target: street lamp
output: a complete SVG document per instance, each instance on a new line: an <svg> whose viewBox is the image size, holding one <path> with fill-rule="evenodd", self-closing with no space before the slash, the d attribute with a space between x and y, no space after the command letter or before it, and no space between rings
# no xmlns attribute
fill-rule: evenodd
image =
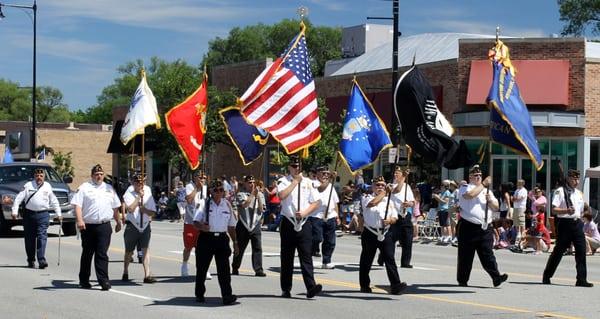
<svg viewBox="0 0 600 319"><path fill-rule="evenodd" d="M31 159L35 158L36 136L36 19L37 7L36 0L34 0L33 5L31 6L11 4L5 4L0 2L0 20L6 17L4 15L2 12L2 7L8 7L24 9L28 9L33 11L33 72L32 95L32 129L30 141L30 157Z"/></svg>

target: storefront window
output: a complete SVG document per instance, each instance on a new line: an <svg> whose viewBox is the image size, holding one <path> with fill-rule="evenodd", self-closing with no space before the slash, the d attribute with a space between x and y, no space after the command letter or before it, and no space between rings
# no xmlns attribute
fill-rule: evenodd
<svg viewBox="0 0 600 319"><path fill-rule="evenodd" d="M596 178L589 178L588 183L589 181L589 196L590 206L596 209L600 208L600 179ZM590 143L590 166L591 168L595 167L600 166L600 140L592 140Z"/></svg>

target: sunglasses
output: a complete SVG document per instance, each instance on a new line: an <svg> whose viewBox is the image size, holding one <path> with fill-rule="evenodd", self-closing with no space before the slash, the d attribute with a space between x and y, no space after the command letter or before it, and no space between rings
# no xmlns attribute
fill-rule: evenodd
<svg viewBox="0 0 600 319"><path fill-rule="evenodd" d="M374 185L377 187L384 187L387 185L383 183L378 183Z"/></svg>
<svg viewBox="0 0 600 319"><path fill-rule="evenodd" d="M290 167L297 168L301 167L300 166L299 164L291 164Z"/></svg>

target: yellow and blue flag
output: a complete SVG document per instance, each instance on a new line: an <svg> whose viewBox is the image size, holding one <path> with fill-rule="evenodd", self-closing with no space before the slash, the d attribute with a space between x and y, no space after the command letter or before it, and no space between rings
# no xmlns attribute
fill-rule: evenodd
<svg viewBox="0 0 600 319"><path fill-rule="evenodd" d="M364 94L357 82L353 79L353 85L349 102L346 116L343 123L343 129L342 138L340 142L340 154L345 162L353 173L372 164L377 158L381 151L392 146L389 134L383 122L379 117L371 104Z"/></svg>
<svg viewBox="0 0 600 319"><path fill-rule="evenodd" d="M544 166L532 123L531 118L526 105L520 95L518 86L515 80L515 75L516 71L510 61L508 46L507 48L499 39L494 47L491 51L489 55L492 60L493 68L493 81L487 98L487 102L490 107L490 137L492 141L506 146L517 152L529 157L538 171Z"/></svg>
<svg viewBox="0 0 600 319"><path fill-rule="evenodd" d="M238 151L244 165L248 165L261 156L268 139L269 135L267 132L253 125L247 123L240 111L239 107L231 106L218 111L221 117L225 126L227 134Z"/></svg>

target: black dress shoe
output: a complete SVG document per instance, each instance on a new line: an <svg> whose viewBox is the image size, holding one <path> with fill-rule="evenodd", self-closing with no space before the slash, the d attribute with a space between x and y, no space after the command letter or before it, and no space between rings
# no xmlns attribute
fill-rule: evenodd
<svg viewBox="0 0 600 319"><path fill-rule="evenodd" d="M39 263L39 269L44 269L48 267L48 263L44 262L43 263Z"/></svg>
<svg viewBox="0 0 600 319"><path fill-rule="evenodd" d="M577 281L576 284L576 286L581 287L593 287L593 284L586 281Z"/></svg>
<svg viewBox="0 0 600 319"><path fill-rule="evenodd" d="M144 278L143 282L146 283L152 284L157 282L157 281L154 277L150 276L147 276L149 277Z"/></svg>
<svg viewBox="0 0 600 319"><path fill-rule="evenodd" d="M223 297L223 304L226 305L230 305L234 303L237 299L237 296L235 295L230 295L232 296L227 296Z"/></svg>
<svg viewBox="0 0 600 319"><path fill-rule="evenodd" d="M468 287L468 284L465 282L460 282L459 281L458 286L463 287Z"/></svg>
<svg viewBox="0 0 600 319"><path fill-rule="evenodd" d="M401 268L407 268L412 269L413 267L413 265L401 265Z"/></svg>
<svg viewBox="0 0 600 319"><path fill-rule="evenodd" d="M255 276L260 277L265 277L267 276L266 273L262 272L264 271L260 271L258 272L257 273L256 271Z"/></svg>
<svg viewBox="0 0 600 319"><path fill-rule="evenodd" d="M30 268L35 268L35 266L34 262L28 262L28 263L27 267Z"/></svg>
<svg viewBox="0 0 600 319"><path fill-rule="evenodd" d="M232 269L231 275L239 275L239 270L235 269L233 271Z"/></svg>
<svg viewBox="0 0 600 319"><path fill-rule="evenodd" d="M493 283L494 287L498 287L499 286L508 279L508 274L504 273L506 274L503 274L499 277L493 280Z"/></svg>
<svg viewBox="0 0 600 319"><path fill-rule="evenodd" d="M311 255L314 257L321 257L322 255L318 252L316 252Z"/></svg>
<svg viewBox="0 0 600 319"><path fill-rule="evenodd" d="M291 294L290 291L283 291L281 295L282 298L291 298Z"/></svg>
<svg viewBox="0 0 600 319"><path fill-rule="evenodd" d="M92 287L90 283L88 282L80 282L79 285L81 288L86 289L91 289Z"/></svg>
<svg viewBox="0 0 600 319"><path fill-rule="evenodd" d="M402 282L396 285L391 287L390 293L394 295L399 295L401 292L407 288L407 284L404 282Z"/></svg>
<svg viewBox="0 0 600 319"><path fill-rule="evenodd" d="M128 273L124 273L122 276L122 279L121 280L125 282L128 282L129 280Z"/></svg>
<svg viewBox="0 0 600 319"><path fill-rule="evenodd" d="M550 278L543 278L542 283L546 285L550 285L551 283L551 282Z"/></svg>
<svg viewBox="0 0 600 319"><path fill-rule="evenodd" d="M307 291L307 298L312 298L318 294L322 291L322 285L320 284L316 284L315 286Z"/></svg>
<svg viewBox="0 0 600 319"><path fill-rule="evenodd" d="M360 290L360 292L365 293L372 293L372 289L369 287L361 287Z"/></svg>
<svg viewBox="0 0 600 319"><path fill-rule="evenodd" d="M196 297L196 302L200 303L204 303L205 302L205 298L203 296L201 297Z"/></svg>
<svg viewBox="0 0 600 319"><path fill-rule="evenodd" d="M101 289L103 291L107 291L111 289L111 284L108 282L102 282L104 283L100 283Z"/></svg>

